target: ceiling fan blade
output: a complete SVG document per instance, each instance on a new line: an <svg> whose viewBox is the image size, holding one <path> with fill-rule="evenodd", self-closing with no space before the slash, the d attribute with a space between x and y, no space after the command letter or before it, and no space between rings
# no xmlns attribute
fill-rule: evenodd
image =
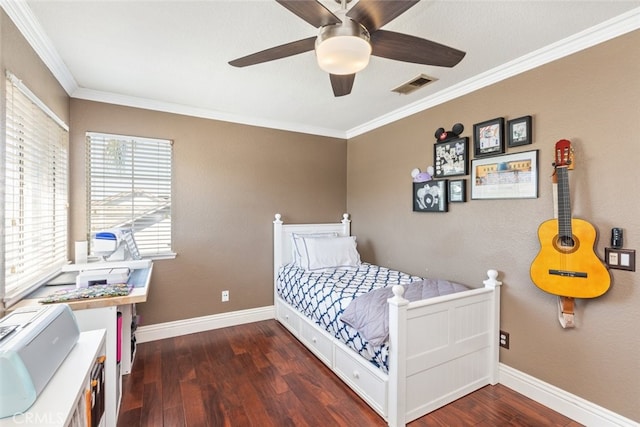
<svg viewBox="0 0 640 427"><path fill-rule="evenodd" d="M421 38L404 34L383 30L379 30L371 35L372 55L405 62L446 67L452 67L458 64L462 60L466 53L462 51L428 40Z"/></svg>
<svg viewBox="0 0 640 427"><path fill-rule="evenodd" d="M289 43L268 49L230 61L229 64L236 67L244 67L270 61L287 57L314 50L315 46L316 36Z"/></svg>
<svg viewBox="0 0 640 427"><path fill-rule="evenodd" d="M350 94L352 89L355 77L355 74L344 75L340 75L330 74L330 79L335 98L336 97L344 96Z"/></svg>
<svg viewBox="0 0 640 427"><path fill-rule="evenodd" d="M347 16L363 25L371 34L386 24L400 15L419 2L419 0L360 0L347 12Z"/></svg>
<svg viewBox="0 0 640 427"><path fill-rule="evenodd" d="M341 20L337 17L323 5L315 0L275 0L280 4L299 17L315 27L319 28L325 25L341 23Z"/></svg>

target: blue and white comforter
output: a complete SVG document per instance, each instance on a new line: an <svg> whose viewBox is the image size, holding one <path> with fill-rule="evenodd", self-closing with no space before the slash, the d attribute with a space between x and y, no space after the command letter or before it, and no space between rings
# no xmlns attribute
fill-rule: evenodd
<svg viewBox="0 0 640 427"><path fill-rule="evenodd" d="M388 373L388 343L381 346L372 346L354 329L344 323L340 319L341 315L353 299L372 290L399 284L408 284L412 282L422 280L422 278L386 268L366 263L362 263L358 268L343 268L333 269L321 272L311 272L298 268L291 264L281 267L279 271L277 289L278 295L285 301L333 335L383 371Z"/></svg>

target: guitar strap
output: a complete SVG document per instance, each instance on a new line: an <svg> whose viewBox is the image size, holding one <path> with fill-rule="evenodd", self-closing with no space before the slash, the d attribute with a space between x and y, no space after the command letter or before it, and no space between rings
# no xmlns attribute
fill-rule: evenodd
<svg viewBox="0 0 640 427"><path fill-rule="evenodd" d="M575 303L575 299L572 297L558 296L558 316L560 324L564 328L575 328L575 313L574 309ZM552 185L554 205L554 218L558 217L557 195L558 191L555 179Z"/></svg>

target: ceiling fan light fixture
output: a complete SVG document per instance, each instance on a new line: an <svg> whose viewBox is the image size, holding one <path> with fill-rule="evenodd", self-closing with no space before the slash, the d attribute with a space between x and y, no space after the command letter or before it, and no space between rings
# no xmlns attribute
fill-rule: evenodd
<svg viewBox="0 0 640 427"><path fill-rule="evenodd" d="M328 39L317 45L316 49L317 61L320 68L325 71L331 74L340 75L354 74L364 69L368 65L371 52L371 48L370 44L361 38L353 36L341 36Z"/></svg>
<svg viewBox="0 0 640 427"><path fill-rule="evenodd" d="M326 72L335 75L343 75L354 74L364 69L368 65L372 50L369 33L363 26L357 23L346 16L342 16L343 22L339 24L332 25L328 25L322 28L317 38L315 46L316 56L319 67Z"/></svg>

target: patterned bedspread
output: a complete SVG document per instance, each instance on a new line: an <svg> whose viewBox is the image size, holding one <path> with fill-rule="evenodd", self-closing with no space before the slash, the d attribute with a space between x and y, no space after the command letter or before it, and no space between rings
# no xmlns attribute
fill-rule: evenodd
<svg viewBox="0 0 640 427"><path fill-rule="evenodd" d="M334 269L322 272L310 272L296 267L292 264L285 265L279 269L277 291L280 297L355 351L386 373L388 372L388 343L381 346L371 346L356 330L341 322L340 317L351 301L356 297L375 289L422 280L422 278L368 263L363 263L359 268L344 268Z"/></svg>

